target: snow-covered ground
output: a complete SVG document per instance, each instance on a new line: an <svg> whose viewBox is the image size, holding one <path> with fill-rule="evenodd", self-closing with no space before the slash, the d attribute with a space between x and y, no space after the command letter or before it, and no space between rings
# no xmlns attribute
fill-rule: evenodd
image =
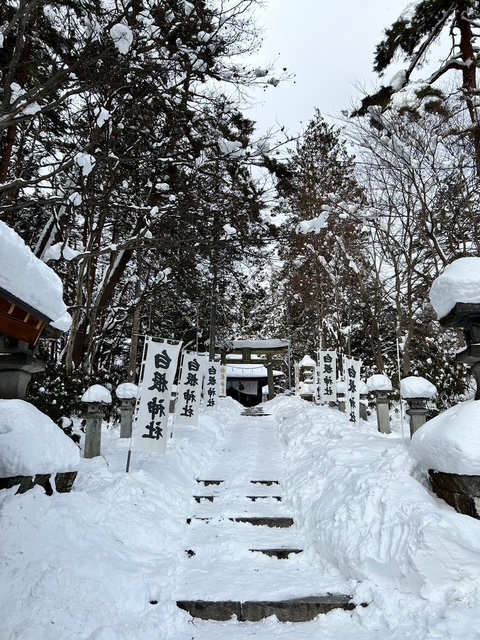
<svg viewBox="0 0 480 640"><path fill-rule="evenodd" d="M271 417L241 417L242 407L230 399L222 399L217 413L201 413L199 427L177 427L164 455L133 453L130 473L125 473L128 442L119 438L118 428L103 429L101 458L82 460L72 493L46 496L40 487L18 496L13 489L0 491L0 639L5 640L219 640L286 638L300 640L419 640L480 638L480 522L459 514L430 492L395 423L390 435L378 434L374 419L353 429L338 410L315 406L295 397L280 397L262 406ZM314 595L329 589L351 593L356 602L370 603L351 612L337 610L307 623L280 623L273 617L258 623L198 621L176 607L175 599L202 596L208 598ZM293 529L265 529L227 520L230 515L293 515L295 522ZM266 546L302 546L303 553L282 561L247 550ZM271 497L253 502L246 499L253 473L268 479L278 479L281 484L257 489ZM196 480L211 478L222 474L224 484L205 488ZM215 502L195 501L193 496L216 494ZM193 517L210 517L209 521L186 521Z"/></svg>

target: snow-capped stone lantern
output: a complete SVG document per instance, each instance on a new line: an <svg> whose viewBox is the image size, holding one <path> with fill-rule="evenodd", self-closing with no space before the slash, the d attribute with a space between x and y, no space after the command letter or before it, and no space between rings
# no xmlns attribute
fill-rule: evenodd
<svg viewBox="0 0 480 640"><path fill-rule="evenodd" d="M433 282L430 293L430 300L442 326L463 328L466 346L456 357L456 362L470 364L477 383L476 395L474 402L461 402L430 420L414 434L410 449L411 454L428 474L433 491L460 513L480 519L480 401L480 325L480 258L469 257L459 259L446 267L444 272Z"/></svg>
<svg viewBox="0 0 480 640"><path fill-rule="evenodd" d="M457 327L463 329L466 345L464 349L456 355L456 362L470 365L477 384L475 400L480 400L480 258L469 257L459 259L446 267L444 272L433 282L430 293L430 301L438 316L440 324L444 327Z"/></svg>
<svg viewBox="0 0 480 640"><path fill-rule="evenodd" d="M410 433L411 437L421 427L425 424L427 412L427 403L437 392L437 387L421 376L410 376L401 380L401 397L406 400L409 406L407 413L410 417Z"/></svg>
<svg viewBox="0 0 480 640"><path fill-rule="evenodd" d="M299 364L300 373L299 394L303 399L311 401L315 398L316 372L316 363L310 356L306 355L302 358Z"/></svg>
<svg viewBox="0 0 480 640"><path fill-rule="evenodd" d="M101 426L104 415L104 407L112 402L111 394L103 385L95 384L88 388L83 395L81 400L86 406L86 416L84 458L92 458L101 455Z"/></svg>
<svg viewBox="0 0 480 640"><path fill-rule="evenodd" d="M139 392L139 387L133 383L122 383L116 387L116 396L121 402L120 407L121 415L120 438L130 438L132 434L132 422L134 409Z"/></svg>
<svg viewBox="0 0 480 640"><path fill-rule="evenodd" d="M377 423L379 432L387 434L391 433L390 425L389 402L389 395L392 390L392 384L388 376L381 374L376 374L369 377L366 384L368 391L374 395L376 399Z"/></svg>

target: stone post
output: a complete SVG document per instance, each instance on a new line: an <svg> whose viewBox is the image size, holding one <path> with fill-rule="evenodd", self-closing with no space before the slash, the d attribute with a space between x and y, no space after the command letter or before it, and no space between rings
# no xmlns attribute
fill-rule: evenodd
<svg viewBox="0 0 480 640"><path fill-rule="evenodd" d="M411 438L418 429L424 425L426 421L427 409L426 405L428 398L406 398L409 408L406 412L410 417L410 432Z"/></svg>
<svg viewBox="0 0 480 640"><path fill-rule="evenodd" d="M104 405L112 403L111 393L101 385L97 384L89 387L82 397L82 403L86 405L86 418L84 456L86 458L92 458L101 455L101 430L102 420L104 416Z"/></svg>
<svg viewBox="0 0 480 640"><path fill-rule="evenodd" d="M376 407L377 415L378 431L382 433L387 434L391 433L390 423L389 404L389 392L384 390L377 390L373 391L376 398Z"/></svg>
<svg viewBox="0 0 480 640"><path fill-rule="evenodd" d="M410 417L410 432L411 438L418 429L424 425L426 421L427 409L426 404L437 392L436 386L421 376L410 376L401 380L401 395L407 402L409 406L407 413Z"/></svg>
<svg viewBox="0 0 480 640"><path fill-rule="evenodd" d="M390 424L389 401L389 394L392 390L392 384L389 378L384 374L375 374L367 379L366 387L369 392L373 393L376 399L377 425L378 431L385 434L390 434L391 432Z"/></svg>
<svg viewBox="0 0 480 640"><path fill-rule="evenodd" d="M139 393L139 389L137 385L133 383L122 383L117 386L116 393L117 398L120 400L121 424L120 429L120 438L130 438L132 434L132 429L133 415L136 402Z"/></svg>
<svg viewBox="0 0 480 640"><path fill-rule="evenodd" d="M134 409L136 401L135 399L122 399L120 406L121 417L120 434L120 438L130 438L132 434L132 426Z"/></svg>
<svg viewBox="0 0 480 640"><path fill-rule="evenodd" d="M101 455L101 426L104 415L103 406L101 402L86 402L86 420L85 435L84 458L92 458Z"/></svg>

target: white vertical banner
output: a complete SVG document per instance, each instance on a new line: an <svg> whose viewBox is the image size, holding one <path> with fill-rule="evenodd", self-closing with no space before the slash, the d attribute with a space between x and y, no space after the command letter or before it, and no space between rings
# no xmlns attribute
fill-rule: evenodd
<svg viewBox="0 0 480 640"><path fill-rule="evenodd" d="M361 361L353 358L345 357L344 361L345 365L344 369L345 375L345 389L346 409L347 421L355 425L358 425L360 417L360 387L361 381L360 377Z"/></svg>
<svg viewBox="0 0 480 640"><path fill-rule="evenodd" d="M147 337L146 355L143 365L143 376L141 386L141 393L136 412L134 428L133 449L140 451L165 453L168 435L167 430L171 395L181 346L181 342L171 344L166 341L156 342Z"/></svg>
<svg viewBox="0 0 480 640"><path fill-rule="evenodd" d="M226 397L227 393L227 366L225 365L220 365L220 381L219 396L222 397Z"/></svg>
<svg viewBox="0 0 480 640"><path fill-rule="evenodd" d="M180 378L178 384L178 389L175 416L176 423L194 426L197 426L202 387L202 382L207 361L207 356L189 352L183 352L182 363Z"/></svg>
<svg viewBox="0 0 480 640"><path fill-rule="evenodd" d="M325 403L337 400L337 388L336 384L337 380L337 354L335 350L320 350L319 367L320 372L319 376L320 380L320 399L321 403Z"/></svg>
<svg viewBox="0 0 480 640"><path fill-rule="evenodd" d="M294 371L295 391L295 395L299 395L300 391L300 368L298 363L294 363Z"/></svg>
<svg viewBox="0 0 480 640"><path fill-rule="evenodd" d="M218 404L220 379L220 362L208 361L205 378L204 391L206 402L206 408L216 408Z"/></svg>

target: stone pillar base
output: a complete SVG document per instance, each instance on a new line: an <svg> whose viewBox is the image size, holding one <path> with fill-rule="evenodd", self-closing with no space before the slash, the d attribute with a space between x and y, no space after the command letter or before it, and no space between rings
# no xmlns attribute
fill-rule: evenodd
<svg viewBox="0 0 480 640"><path fill-rule="evenodd" d="M459 513L478 519L480 519L480 476L461 475L429 470L428 476L433 490L436 495L444 500Z"/></svg>

